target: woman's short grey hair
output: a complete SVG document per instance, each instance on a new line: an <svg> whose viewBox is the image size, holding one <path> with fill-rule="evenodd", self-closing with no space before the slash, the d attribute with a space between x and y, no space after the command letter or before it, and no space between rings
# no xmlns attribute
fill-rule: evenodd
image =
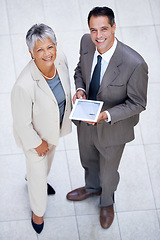
<svg viewBox="0 0 160 240"><path fill-rule="evenodd" d="M36 24L32 26L28 31L26 35L26 42L29 50L33 53L33 51L35 44L39 38L40 41L44 41L47 37L48 38L56 45L57 43L55 34L51 27L48 26L44 24Z"/></svg>

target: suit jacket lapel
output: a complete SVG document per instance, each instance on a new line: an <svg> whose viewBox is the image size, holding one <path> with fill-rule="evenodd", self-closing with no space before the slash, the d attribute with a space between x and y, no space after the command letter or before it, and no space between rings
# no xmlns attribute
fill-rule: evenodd
<svg viewBox="0 0 160 240"><path fill-rule="evenodd" d="M115 51L113 55L110 60L109 64L106 70L102 79L102 80L98 93L99 94L102 90L103 92L103 88L108 86L119 74L120 72L118 67L122 62L122 47L119 41L117 39L117 46Z"/></svg>
<svg viewBox="0 0 160 240"><path fill-rule="evenodd" d="M106 71L105 72L104 76L103 76L101 84L99 89L98 94L102 91L103 91L104 87L106 87L118 76L120 72L116 64L114 63L116 62L110 62L108 66Z"/></svg>
<svg viewBox="0 0 160 240"><path fill-rule="evenodd" d="M34 81L37 81L37 84L41 89L43 91L56 103L57 102L55 97L47 83L43 76L41 74L39 70L33 60L32 61L34 62L31 62L31 73Z"/></svg>
<svg viewBox="0 0 160 240"><path fill-rule="evenodd" d="M88 49L83 53L84 57L85 66L86 82L86 92L88 92L90 83L90 79L92 67L92 64L95 51L95 46L92 42L88 47Z"/></svg>

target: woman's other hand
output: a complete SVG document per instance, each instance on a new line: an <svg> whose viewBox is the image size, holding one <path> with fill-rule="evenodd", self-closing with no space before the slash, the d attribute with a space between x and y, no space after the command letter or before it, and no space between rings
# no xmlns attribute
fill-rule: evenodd
<svg viewBox="0 0 160 240"><path fill-rule="evenodd" d="M37 152L39 156L42 156L46 155L46 154L49 150L48 145L46 141L42 140L41 146L40 144L37 148L34 149L37 151Z"/></svg>

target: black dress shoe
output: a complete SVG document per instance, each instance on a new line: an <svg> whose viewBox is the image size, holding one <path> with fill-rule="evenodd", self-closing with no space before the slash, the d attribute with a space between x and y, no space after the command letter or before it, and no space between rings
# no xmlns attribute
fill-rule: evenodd
<svg viewBox="0 0 160 240"><path fill-rule="evenodd" d="M33 212L32 215L31 222L34 230L39 234L40 234L43 229L44 225L44 221L42 224L37 224L33 222Z"/></svg>
<svg viewBox="0 0 160 240"><path fill-rule="evenodd" d="M47 194L50 195L54 195L55 194L55 190L47 183Z"/></svg>

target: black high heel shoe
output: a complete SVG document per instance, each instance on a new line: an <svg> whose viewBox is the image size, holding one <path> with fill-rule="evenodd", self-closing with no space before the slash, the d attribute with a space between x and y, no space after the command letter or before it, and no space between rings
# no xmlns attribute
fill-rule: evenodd
<svg viewBox="0 0 160 240"><path fill-rule="evenodd" d="M37 224L33 222L33 213L32 211L32 216L31 221L33 229L39 234L40 234L43 229L44 225L44 221L42 224Z"/></svg>
<svg viewBox="0 0 160 240"><path fill-rule="evenodd" d="M54 195L55 194L55 190L47 183L48 188L47 189L47 194L50 195Z"/></svg>

